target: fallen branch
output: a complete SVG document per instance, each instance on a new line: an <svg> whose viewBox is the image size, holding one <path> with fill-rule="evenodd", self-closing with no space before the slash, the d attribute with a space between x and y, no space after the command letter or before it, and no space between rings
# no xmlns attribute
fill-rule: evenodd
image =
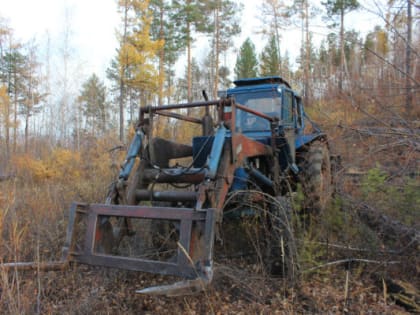
<svg viewBox="0 0 420 315"><path fill-rule="evenodd" d="M345 264L349 264L353 262L357 262L373 264L388 265L395 264L399 264L402 262L400 261L381 261L365 259L354 258L350 258L348 259L344 259L330 262L310 268L302 271L302 273L305 273L313 271L319 269L332 266L334 265Z"/></svg>
<svg viewBox="0 0 420 315"><path fill-rule="evenodd" d="M378 273L372 275L372 277L375 281L378 287L383 287L389 297L397 304L405 308L409 311L415 313L420 313L420 291L412 284L405 281L396 279L392 279L389 277L384 278L382 274L376 274Z"/></svg>
<svg viewBox="0 0 420 315"><path fill-rule="evenodd" d="M345 251L362 252L375 253L381 255L396 255L400 254L400 250L387 250L381 249L373 250L369 248L357 248L350 246L345 245L322 242L310 241L298 239L297 242L315 244L325 246L331 249L336 249Z"/></svg>

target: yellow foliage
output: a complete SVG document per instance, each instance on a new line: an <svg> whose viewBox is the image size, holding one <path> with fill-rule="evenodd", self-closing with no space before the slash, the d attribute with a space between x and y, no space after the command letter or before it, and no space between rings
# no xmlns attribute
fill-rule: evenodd
<svg viewBox="0 0 420 315"><path fill-rule="evenodd" d="M14 158L13 162L18 174L23 178L29 178L37 182L48 180L73 180L80 177L80 154L66 149L58 148L53 151L50 157L44 160L34 158L28 155L18 156Z"/></svg>
<svg viewBox="0 0 420 315"><path fill-rule="evenodd" d="M122 75L129 86L142 90L153 92L157 90L159 82L163 80L162 73L160 76L155 65L155 61L158 53L163 47L163 40L153 40L150 35L150 28L152 20L151 11L148 9L149 5L149 1L137 1L139 0L128 3L120 3L120 7L126 7L126 9L134 11L136 18L130 23L135 26L131 32L123 40L119 55L119 62L121 66ZM130 77L124 77L127 69L130 73Z"/></svg>
<svg viewBox="0 0 420 315"><path fill-rule="evenodd" d="M3 85L1 86L0 87L0 117L2 117L6 125L9 124L10 108L10 100L7 91L7 87Z"/></svg>
<svg viewBox="0 0 420 315"><path fill-rule="evenodd" d="M18 156L13 158L13 163L19 177L26 178L30 178L35 180L52 178L53 173L48 170L46 166L44 162L45 161L37 160L27 155L22 156Z"/></svg>

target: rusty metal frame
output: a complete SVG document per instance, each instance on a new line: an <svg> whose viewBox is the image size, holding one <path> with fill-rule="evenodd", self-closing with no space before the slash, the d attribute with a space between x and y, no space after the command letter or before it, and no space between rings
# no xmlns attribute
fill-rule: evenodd
<svg viewBox="0 0 420 315"><path fill-rule="evenodd" d="M87 204L73 203L71 207L69 227L67 232L67 236L64 255L70 262L77 262L92 265L98 265L102 266L169 275L175 275L187 278L197 278L203 270L205 266L211 265L213 237L212 235L214 228L214 209L197 210L185 208L150 207L121 205ZM166 262L122 256L118 256L96 253L94 250L95 235L99 216L109 216L133 218L155 219L176 220L180 222L180 228L179 245L176 262ZM204 227L204 234L206 246L204 256L200 261L201 265L193 266L190 258L185 253L189 253L192 227L194 221L198 221L205 222ZM74 225L80 215L87 215L87 226L83 250L77 250L73 233Z"/></svg>

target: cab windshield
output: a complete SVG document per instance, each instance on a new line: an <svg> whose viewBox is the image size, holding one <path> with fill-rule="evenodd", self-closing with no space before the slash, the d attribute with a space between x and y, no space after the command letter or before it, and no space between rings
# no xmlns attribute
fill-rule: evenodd
<svg viewBox="0 0 420 315"><path fill-rule="evenodd" d="M235 102L250 108L251 109L264 113L270 116L280 118L281 108L281 94L276 90L265 90L267 91L250 92L235 94ZM236 115L237 129L241 131L263 131L270 130L269 122L265 119L243 111L238 109Z"/></svg>

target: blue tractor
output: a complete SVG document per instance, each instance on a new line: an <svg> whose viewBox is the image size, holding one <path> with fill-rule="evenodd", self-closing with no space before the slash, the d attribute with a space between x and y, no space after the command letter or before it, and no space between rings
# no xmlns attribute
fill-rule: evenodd
<svg viewBox="0 0 420 315"><path fill-rule="evenodd" d="M211 281L213 274L213 262L214 242L221 234L223 220L230 215L253 215L258 207L265 207L267 198L276 201L289 196L300 187L305 196L302 207L306 213L315 214L322 211L331 196L331 167L327 136L306 116L301 98L281 76L258 78L240 79L218 99L199 102L140 108L139 119L135 134L118 177L112 186L104 204L89 204L74 203L71 208L67 239L64 248L63 261L84 263L168 275L176 275L188 279L172 285L144 289L140 293L157 294L182 294L188 291L201 288ZM193 137L189 143L180 143L154 135L158 116L166 116L168 124L180 120L193 124L201 125L201 135ZM269 220L268 228L272 231L288 231L286 214L283 220ZM272 219L278 210L271 202L266 211ZM284 251L270 252L284 257ZM252 201L252 208L244 200Z"/></svg>

